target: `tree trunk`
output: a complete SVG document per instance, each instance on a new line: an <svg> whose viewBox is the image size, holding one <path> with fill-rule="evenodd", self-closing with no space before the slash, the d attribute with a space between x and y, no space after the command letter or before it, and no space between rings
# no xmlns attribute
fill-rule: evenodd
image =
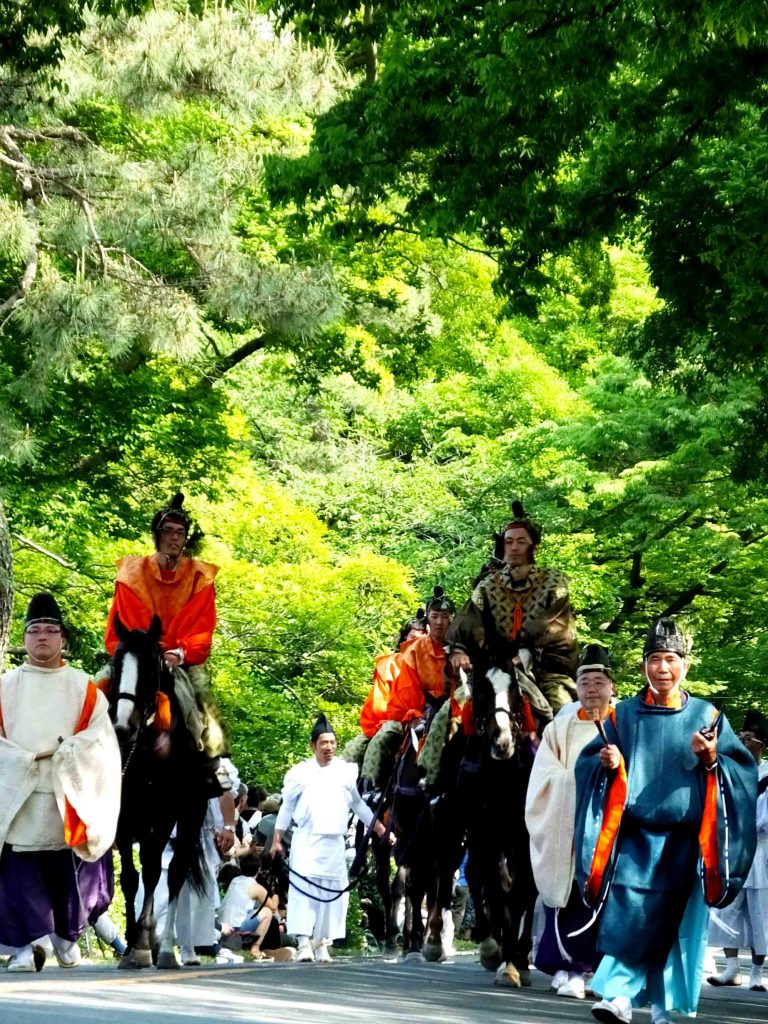
<svg viewBox="0 0 768 1024"><path fill-rule="evenodd" d="M3 668L9 637L13 600L13 560L10 533L4 511L2 501L0 501L0 672Z"/></svg>

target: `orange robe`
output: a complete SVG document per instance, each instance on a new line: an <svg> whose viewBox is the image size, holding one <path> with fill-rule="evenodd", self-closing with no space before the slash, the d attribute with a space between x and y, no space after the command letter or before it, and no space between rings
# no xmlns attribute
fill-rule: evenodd
<svg viewBox="0 0 768 1024"><path fill-rule="evenodd" d="M218 571L216 566L199 560L182 557L175 572L161 570L154 556L131 556L119 560L115 592L105 632L105 647L113 655L119 641L114 630L114 619L116 612L127 629L148 629L154 614L159 616L163 629L161 644L164 650L183 648L185 665L200 665L209 657L216 620L214 579Z"/></svg>
<svg viewBox="0 0 768 1024"><path fill-rule="evenodd" d="M446 657L443 646L434 644L429 634L416 638L402 655L400 661L400 671L393 685L385 719L404 722L424 713L427 694L436 697L442 696L446 691L444 672Z"/></svg>
<svg viewBox="0 0 768 1024"><path fill-rule="evenodd" d="M387 710L392 688L400 672L400 651L382 654L376 658L372 684L371 689L361 709L359 722L362 731L369 739L375 734L382 723L387 717Z"/></svg>

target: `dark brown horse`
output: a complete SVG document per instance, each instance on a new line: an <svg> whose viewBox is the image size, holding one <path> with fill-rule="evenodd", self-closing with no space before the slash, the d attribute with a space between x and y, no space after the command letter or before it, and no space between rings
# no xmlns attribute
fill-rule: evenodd
<svg viewBox="0 0 768 1024"><path fill-rule="evenodd" d="M169 912L157 959L157 967L180 967L174 951L175 900L186 879L198 890L203 886L201 831L207 807L210 771L186 726L175 690L173 676L165 663L159 646L160 620L154 616L149 630L127 630L116 616L114 626L120 642L114 657L110 710L121 751L123 766L122 800L116 842L121 861L121 885L125 897L127 954L120 960L120 968L150 967L157 945L153 908L155 890L161 875L161 857L175 827L174 853L168 870ZM144 894L142 909L136 919L135 906L139 875L133 860L133 843L138 843Z"/></svg>
<svg viewBox="0 0 768 1024"><path fill-rule="evenodd" d="M425 956L433 961L442 957L442 911L450 906L453 876L460 863L465 843L468 854L466 877L475 908L474 940L478 941L482 964L497 971L496 984L514 987L529 983L528 966L536 891L530 863L529 841L524 819L525 798L539 730L545 721L536 721L519 685L526 679L518 659L498 658L474 665L472 689L472 729L466 737L452 786L449 772L444 780L444 794L435 819L436 848L439 852L437 897L430 917Z"/></svg>

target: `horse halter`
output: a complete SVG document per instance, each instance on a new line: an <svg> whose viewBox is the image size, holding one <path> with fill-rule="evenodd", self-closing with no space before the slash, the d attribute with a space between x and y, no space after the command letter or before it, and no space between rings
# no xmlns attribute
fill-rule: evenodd
<svg viewBox="0 0 768 1024"><path fill-rule="evenodd" d="M135 662L136 675L134 681L135 691L118 689L112 698L111 705L113 724L116 730L128 732L129 717L126 723L119 724L117 712L119 701L127 701L132 704L138 713L138 721L130 739L130 745L122 767L122 776L124 777L134 757L142 734L151 721L155 712L155 699L142 700L139 695L139 686L140 670L138 653L128 650L121 643L118 648L121 656L119 662L121 669L125 663L125 658L128 654Z"/></svg>

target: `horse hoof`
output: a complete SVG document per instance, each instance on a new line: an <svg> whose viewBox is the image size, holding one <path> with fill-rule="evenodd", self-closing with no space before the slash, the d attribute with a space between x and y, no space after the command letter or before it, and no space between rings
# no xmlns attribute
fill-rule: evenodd
<svg viewBox="0 0 768 1024"><path fill-rule="evenodd" d="M404 963L421 963L425 962L425 956L420 951L410 951L404 955L403 960Z"/></svg>
<svg viewBox="0 0 768 1024"><path fill-rule="evenodd" d="M497 942L493 937L489 936L480 943L478 950L482 966L487 970L494 971L502 964L500 948Z"/></svg>
<svg viewBox="0 0 768 1024"><path fill-rule="evenodd" d="M158 955L157 964L157 969L180 969L181 965L178 960L174 951L160 951Z"/></svg>
<svg viewBox="0 0 768 1024"><path fill-rule="evenodd" d="M520 981L521 987L531 987L532 983L531 974L529 969L525 968L518 970Z"/></svg>
<svg viewBox="0 0 768 1024"><path fill-rule="evenodd" d="M442 945L443 944L425 943L422 948L423 959L429 962L436 963L444 959L444 953Z"/></svg>
<svg viewBox="0 0 768 1024"><path fill-rule="evenodd" d="M521 987L521 978L517 969L513 964L507 963L503 963L497 970L494 984L501 987L506 987L517 988Z"/></svg>
<svg viewBox="0 0 768 1024"><path fill-rule="evenodd" d="M151 952L147 950L140 950L132 949L129 953L122 956L118 963L118 969L123 970L140 970L152 966L151 956Z"/></svg>

